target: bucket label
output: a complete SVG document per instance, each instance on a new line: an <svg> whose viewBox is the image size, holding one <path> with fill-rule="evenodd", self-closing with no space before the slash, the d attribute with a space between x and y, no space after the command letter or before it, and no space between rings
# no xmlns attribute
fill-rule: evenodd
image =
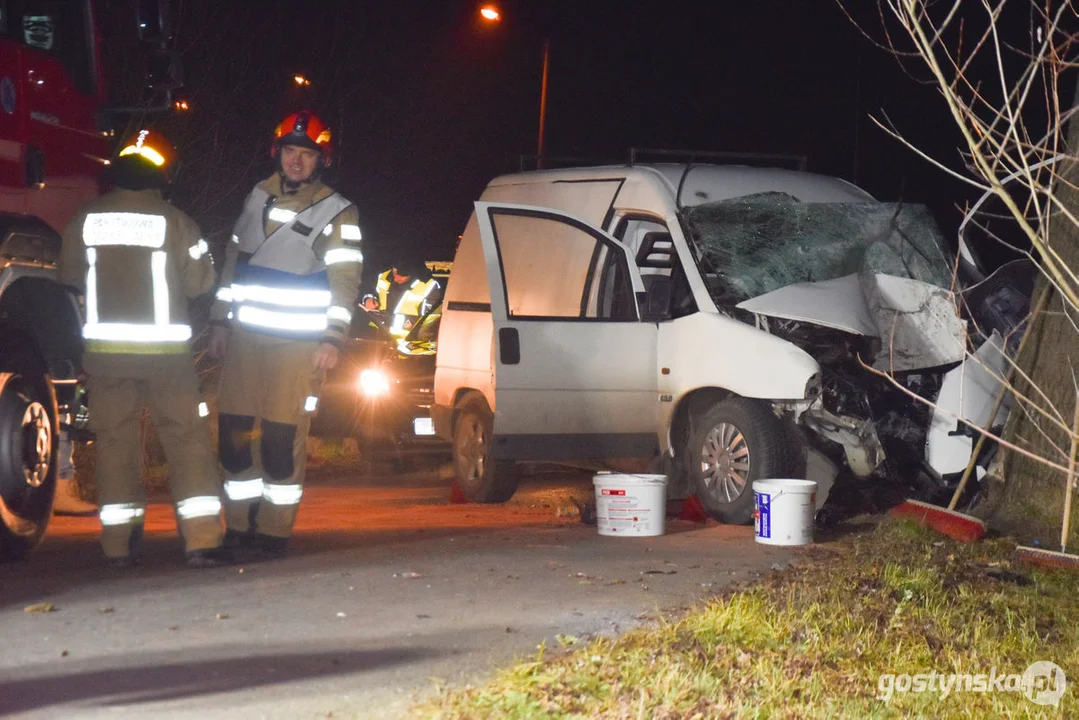
<svg viewBox="0 0 1079 720"><path fill-rule="evenodd" d="M602 489L602 495L607 496L617 496L621 497L626 495L626 490L620 490Z"/></svg>
<svg viewBox="0 0 1079 720"><path fill-rule="evenodd" d="M771 538L771 519L770 504L771 496L767 493L755 492L756 512L754 513L755 525L755 533L757 537L766 538Z"/></svg>

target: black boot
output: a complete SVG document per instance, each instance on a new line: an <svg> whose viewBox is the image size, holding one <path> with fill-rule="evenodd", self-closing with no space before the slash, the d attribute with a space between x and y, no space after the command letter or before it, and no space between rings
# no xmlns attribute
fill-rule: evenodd
<svg viewBox="0 0 1079 720"><path fill-rule="evenodd" d="M188 565L197 568L208 568L219 567L234 564L235 560L233 553L229 548L222 546L214 548L194 550L186 553L186 560Z"/></svg>
<svg viewBox="0 0 1079 720"><path fill-rule="evenodd" d="M250 551L255 559L262 559L269 560L282 558L286 555L289 538L285 538L256 533Z"/></svg>
<svg viewBox="0 0 1079 720"><path fill-rule="evenodd" d="M255 536L252 531L240 531L227 529L225 533L223 545L234 552L239 553L246 551L254 544Z"/></svg>

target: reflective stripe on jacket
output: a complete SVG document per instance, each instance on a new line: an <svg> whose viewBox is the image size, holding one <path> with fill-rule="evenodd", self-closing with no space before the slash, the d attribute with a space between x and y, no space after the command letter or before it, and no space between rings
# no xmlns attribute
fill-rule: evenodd
<svg viewBox="0 0 1079 720"><path fill-rule="evenodd" d="M310 186L294 194L276 194L281 188L279 178L272 178L253 189L237 222L227 254L226 265L211 317L216 320L228 319L255 333L298 339L319 339L339 345L352 319L362 265L361 236L353 204L321 183Z"/></svg>
<svg viewBox="0 0 1079 720"><path fill-rule="evenodd" d="M435 290L440 289L440 285L434 278L425 282L417 279L413 281L398 302L394 310L394 315L389 331L394 337L403 338L411 329L413 323L430 309L428 299Z"/></svg>
<svg viewBox="0 0 1079 720"><path fill-rule="evenodd" d="M211 290L215 277L208 247L193 220L165 201L158 190L116 190L89 203L74 219L65 232L60 265L61 280L81 291L85 298L83 333L87 352L113 354L168 354L188 352L192 330L188 320L187 300Z"/></svg>

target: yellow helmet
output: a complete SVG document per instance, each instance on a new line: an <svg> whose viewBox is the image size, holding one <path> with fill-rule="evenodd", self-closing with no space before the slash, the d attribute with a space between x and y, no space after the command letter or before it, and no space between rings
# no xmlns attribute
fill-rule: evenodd
<svg viewBox="0 0 1079 720"><path fill-rule="evenodd" d="M140 157L161 171L166 172L171 169L177 160L178 154L175 147L162 135L154 130L142 129L132 136L120 151L118 156L121 158L133 156Z"/></svg>

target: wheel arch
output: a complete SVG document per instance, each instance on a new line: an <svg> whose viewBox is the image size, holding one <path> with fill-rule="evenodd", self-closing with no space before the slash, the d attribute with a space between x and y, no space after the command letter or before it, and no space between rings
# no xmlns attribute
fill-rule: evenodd
<svg viewBox="0 0 1079 720"><path fill-rule="evenodd" d="M456 431L456 426L460 411L461 406L467 401L473 398L477 398L483 402L492 413L491 404L487 399L483 392L477 388L465 388L458 388L453 394L450 428L451 437Z"/></svg>
<svg viewBox="0 0 1079 720"><path fill-rule="evenodd" d="M682 395L679 399L672 413L667 429L667 444L668 452L678 453L680 449L679 441L684 442L688 437L691 426L691 417L705 411L708 407L728 398L740 396L727 389L711 386L697 388Z"/></svg>

